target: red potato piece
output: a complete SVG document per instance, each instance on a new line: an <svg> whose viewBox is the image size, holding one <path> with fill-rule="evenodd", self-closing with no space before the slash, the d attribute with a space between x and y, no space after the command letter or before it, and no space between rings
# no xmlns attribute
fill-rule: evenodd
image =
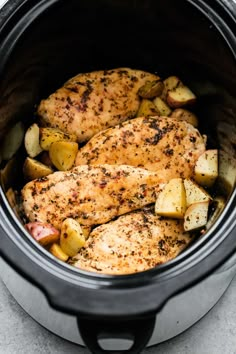
<svg viewBox="0 0 236 354"><path fill-rule="evenodd" d="M31 222L25 225L26 230L31 234L31 235L35 240L43 246L54 243L59 241L60 235L59 231L50 224L43 223L39 222Z"/></svg>
<svg viewBox="0 0 236 354"><path fill-rule="evenodd" d="M179 108L183 107L187 105L193 104L195 103L197 99L194 93L186 86L178 86L178 87L172 90L168 91L166 100L168 105L172 108Z"/></svg>
<svg viewBox="0 0 236 354"><path fill-rule="evenodd" d="M168 91L172 90L178 87L179 86L183 86L183 84L181 80L176 76L171 76L167 78L163 81L164 84L164 88L161 95L161 99L165 101L167 97Z"/></svg>

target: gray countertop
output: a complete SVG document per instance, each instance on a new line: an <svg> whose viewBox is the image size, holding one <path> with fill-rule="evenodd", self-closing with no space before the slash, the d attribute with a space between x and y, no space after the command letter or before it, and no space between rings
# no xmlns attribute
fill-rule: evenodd
<svg viewBox="0 0 236 354"><path fill-rule="evenodd" d="M214 308L200 321L187 331L175 338L158 346L146 349L143 353L148 354L160 353L163 354L236 354L236 277L225 294ZM84 348L70 343L52 334L38 324L28 316L16 302L0 280L0 353L11 354L17 353L18 354L61 354L65 353L72 354L89 354L88 350Z"/></svg>

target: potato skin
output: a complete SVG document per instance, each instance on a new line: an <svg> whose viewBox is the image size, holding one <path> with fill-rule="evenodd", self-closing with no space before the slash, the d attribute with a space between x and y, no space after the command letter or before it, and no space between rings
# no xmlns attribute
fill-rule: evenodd
<svg viewBox="0 0 236 354"><path fill-rule="evenodd" d="M161 97L165 102L166 100L168 91L172 90L178 87L179 86L183 86L183 84L181 80L176 76L170 76L163 81L164 85L164 87L163 91L161 95Z"/></svg>
<svg viewBox="0 0 236 354"><path fill-rule="evenodd" d="M30 234L37 242L43 246L46 246L52 243L57 242L59 241L60 235L59 231L50 224L38 222L31 222L25 225L26 230L30 233Z"/></svg>
<svg viewBox="0 0 236 354"><path fill-rule="evenodd" d="M167 104L172 108L180 108L189 105L194 104L196 101L196 97L194 93L186 86L179 86L174 89L169 91L168 91L166 99Z"/></svg>
<svg viewBox="0 0 236 354"><path fill-rule="evenodd" d="M40 178L45 177L50 174L53 173L53 169L50 167L36 160L29 157L28 156L25 160L23 167L23 173L25 180L29 181Z"/></svg>
<svg viewBox="0 0 236 354"><path fill-rule="evenodd" d="M160 80L157 80L153 81L148 81L140 88L138 92L139 96L143 98L150 99L160 96L162 94L164 87L164 83Z"/></svg>

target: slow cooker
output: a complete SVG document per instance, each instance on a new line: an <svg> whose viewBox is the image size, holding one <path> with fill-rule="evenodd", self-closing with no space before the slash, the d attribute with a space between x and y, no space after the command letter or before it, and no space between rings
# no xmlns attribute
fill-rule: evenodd
<svg viewBox="0 0 236 354"><path fill-rule="evenodd" d="M172 74L179 75L193 87L199 98L199 115L201 128L220 149L226 149L233 159L235 153L236 111L235 89L236 75L236 43L235 34L236 2L232 0L23 0L9 0L0 11L0 75L0 135L2 140L13 124L20 120L28 126L38 102L62 85L68 78L78 73L101 69L128 66L157 73L163 77ZM92 353L119 352L139 353L147 346L155 345L173 337L190 327L213 307L228 287L236 272L236 192L234 187L227 190L227 204L210 230L174 260L150 270L130 275L112 276L91 273L79 270L61 262L32 240L11 208L5 192L10 187L17 188L21 182L22 150L20 149L8 166L8 173L1 182L0 232L1 274L3 281L19 303L34 319L54 333L72 342L87 346ZM2 171L6 162L2 161Z"/></svg>

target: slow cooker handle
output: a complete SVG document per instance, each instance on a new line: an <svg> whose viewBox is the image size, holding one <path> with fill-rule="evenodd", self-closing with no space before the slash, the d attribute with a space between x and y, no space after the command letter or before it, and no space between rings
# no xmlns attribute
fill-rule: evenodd
<svg viewBox="0 0 236 354"><path fill-rule="evenodd" d="M155 315L150 317L124 321L113 321L115 322L101 320L85 319L78 319L78 325L81 336L85 344L90 351L94 354L115 353L119 354L120 353L139 354L146 346L150 339L154 329L155 323ZM131 348L123 350L107 350L102 348L99 343L99 339L131 339L133 342Z"/></svg>

